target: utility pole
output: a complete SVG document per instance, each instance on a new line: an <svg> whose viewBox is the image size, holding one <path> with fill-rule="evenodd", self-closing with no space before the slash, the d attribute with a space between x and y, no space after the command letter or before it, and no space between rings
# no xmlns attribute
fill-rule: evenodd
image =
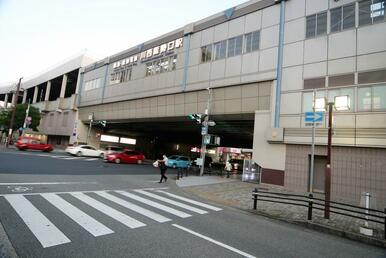
<svg viewBox="0 0 386 258"><path fill-rule="evenodd" d="M86 140L86 144L88 144L89 138L91 133L92 125L92 124L94 120L94 113L91 113L89 116L89 118L90 122L88 131Z"/></svg>
<svg viewBox="0 0 386 258"><path fill-rule="evenodd" d="M9 143L12 137L13 129L12 130L14 123L16 110L16 106L17 104L18 98L21 82L23 78L22 76L20 79L19 77L19 81L17 85L15 96L14 100L12 104L13 104L13 108L11 118L9 130L8 137L6 142L6 146L8 149Z"/></svg>
<svg viewBox="0 0 386 258"><path fill-rule="evenodd" d="M203 130L202 137L201 156L202 164L200 170L200 176L203 176L204 173L206 148L205 138L207 137L208 133L208 124L209 120L210 108L211 102L212 92L210 88L207 88L209 96L208 94L208 96L207 107L205 111L205 116L204 121L202 124L202 132Z"/></svg>
<svg viewBox="0 0 386 258"><path fill-rule="evenodd" d="M30 105L29 103L26 110L26 113L23 126L23 136L25 131L25 130L29 124L27 126L27 120L29 115Z"/></svg>

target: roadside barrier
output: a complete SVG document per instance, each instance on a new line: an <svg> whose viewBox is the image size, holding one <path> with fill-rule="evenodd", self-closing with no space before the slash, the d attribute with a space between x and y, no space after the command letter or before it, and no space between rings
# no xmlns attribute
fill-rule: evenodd
<svg viewBox="0 0 386 258"><path fill-rule="evenodd" d="M264 191L255 188L252 193L253 205L253 209L256 210L257 208L257 201L261 201L285 204L305 207L308 208L307 220L312 220L313 212L314 209L324 211L325 209L325 199L316 198L311 194L307 195L309 196L304 195L283 193ZM384 211L367 208L362 207L339 202L330 201L330 212L333 213L370 222L378 223L384 225L384 238L386 241L386 207Z"/></svg>

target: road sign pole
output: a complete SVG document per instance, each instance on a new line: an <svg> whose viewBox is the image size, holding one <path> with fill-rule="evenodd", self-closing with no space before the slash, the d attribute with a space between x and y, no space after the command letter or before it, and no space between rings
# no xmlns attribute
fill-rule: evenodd
<svg viewBox="0 0 386 258"><path fill-rule="evenodd" d="M205 162L206 148L205 137L208 133L208 124L210 111L211 99L212 93L210 88L208 88L209 93L208 91L209 96L208 97L207 106L205 114L206 114L204 122L205 130L205 134L202 135L202 139L201 154L202 164L200 170L200 176L203 176L204 172Z"/></svg>
<svg viewBox="0 0 386 258"><path fill-rule="evenodd" d="M315 143L315 118L312 123L312 136L311 155L311 162L310 167L309 186L309 192L312 193L313 191L313 185L314 169ZM316 91L314 88L313 95L313 108L314 118L315 116L315 105Z"/></svg>

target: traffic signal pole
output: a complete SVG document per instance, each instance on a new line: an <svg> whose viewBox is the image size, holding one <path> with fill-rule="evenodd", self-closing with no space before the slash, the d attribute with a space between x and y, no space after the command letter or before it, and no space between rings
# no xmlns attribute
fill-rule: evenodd
<svg viewBox="0 0 386 258"><path fill-rule="evenodd" d="M13 104L13 108L11 118L10 124L9 131L6 143L6 147L8 148L10 141L12 138L13 129L12 128L14 124L16 109L20 89L21 81L23 78L22 76L20 79L19 77L19 82L18 82L15 95L14 100L12 104Z"/></svg>
<svg viewBox="0 0 386 258"><path fill-rule="evenodd" d="M205 139L207 134L208 136L208 125L210 110L210 106L211 102L212 92L210 88L208 88L208 96L207 107L205 111L205 117L203 122L202 123L202 127L204 127L204 132L206 133L202 133L201 155L202 164L200 170L200 176L203 176L204 172L206 151L206 146Z"/></svg>

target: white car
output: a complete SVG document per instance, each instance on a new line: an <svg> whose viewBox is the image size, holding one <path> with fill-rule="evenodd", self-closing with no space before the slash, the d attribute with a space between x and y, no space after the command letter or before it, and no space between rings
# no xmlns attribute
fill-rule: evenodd
<svg viewBox="0 0 386 258"><path fill-rule="evenodd" d="M75 155L79 157L84 156L95 157L99 157L103 158L104 156L104 152L100 150L96 149L96 148L90 145L80 145L76 146L71 146L67 147L65 151L68 153L72 155Z"/></svg>

